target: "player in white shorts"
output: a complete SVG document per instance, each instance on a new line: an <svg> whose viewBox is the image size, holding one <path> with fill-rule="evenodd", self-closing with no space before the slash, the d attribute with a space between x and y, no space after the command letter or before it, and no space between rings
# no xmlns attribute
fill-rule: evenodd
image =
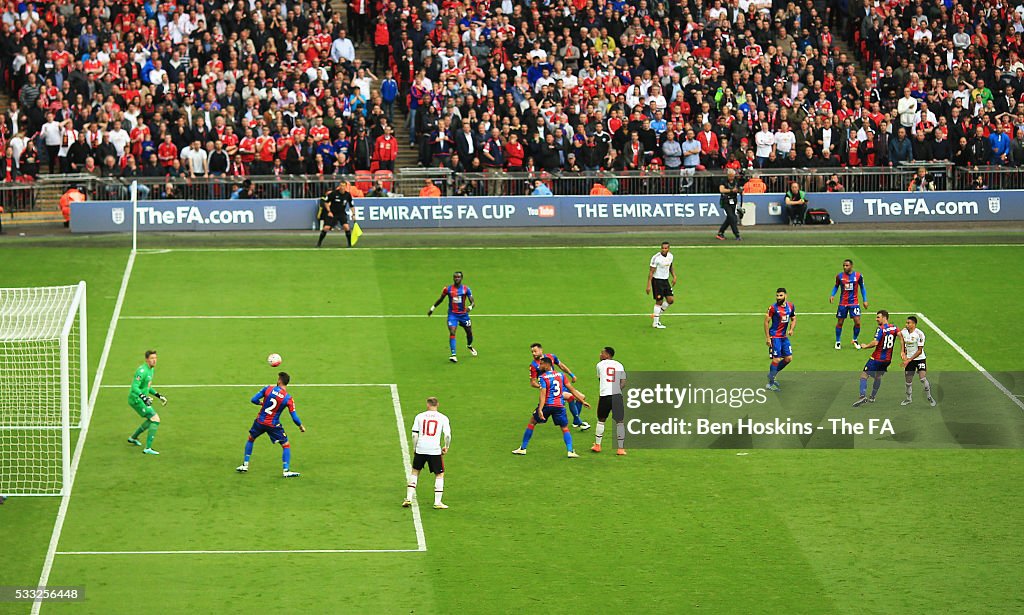
<svg viewBox="0 0 1024 615"><path fill-rule="evenodd" d="M931 388L927 376L926 355L924 350L925 340L925 334L917 328L918 320L915 316L909 316L906 321L906 327L899 332L903 340L901 356L905 372L906 397L900 404L904 406L912 404L913 380L914 372L918 374L929 403L933 408L937 404L931 394Z"/></svg>

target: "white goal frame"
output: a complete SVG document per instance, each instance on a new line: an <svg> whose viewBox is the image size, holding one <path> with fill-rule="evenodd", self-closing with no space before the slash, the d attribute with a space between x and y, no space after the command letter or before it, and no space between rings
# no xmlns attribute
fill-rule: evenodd
<svg viewBox="0 0 1024 615"><path fill-rule="evenodd" d="M21 318L30 317L39 306L27 305L23 307L15 306L15 310L0 310L0 341L58 341L60 425L5 425L4 417L0 415L0 432L35 431L60 431L61 469L60 488L45 492L19 490L16 482L5 486L0 482L0 496L62 496L69 491L71 482L71 430L80 428L89 421L91 410L89 402L88 371L87 287L85 281L80 281L76 286L63 286L23 288L0 288L0 299L7 294L69 290L74 289L74 295L63 316L59 330L27 331L16 325L12 326L5 322L5 317ZM74 363L77 363L78 390L72 391L72 371ZM77 397L77 412L73 417L71 410L73 396ZM74 345L77 345L77 356L72 356Z"/></svg>

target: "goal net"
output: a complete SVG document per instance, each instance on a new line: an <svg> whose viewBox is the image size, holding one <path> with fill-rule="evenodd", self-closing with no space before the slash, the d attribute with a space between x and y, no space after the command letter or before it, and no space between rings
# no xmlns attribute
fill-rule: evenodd
<svg viewBox="0 0 1024 615"><path fill-rule="evenodd" d="M72 286L28 288L0 288L0 495L61 495L69 480L71 456L71 429L82 426L83 419L88 421L86 321L86 284L81 282Z"/></svg>

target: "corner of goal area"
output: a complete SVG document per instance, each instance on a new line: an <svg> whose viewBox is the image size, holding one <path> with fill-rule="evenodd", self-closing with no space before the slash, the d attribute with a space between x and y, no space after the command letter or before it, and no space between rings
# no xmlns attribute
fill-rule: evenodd
<svg viewBox="0 0 1024 615"><path fill-rule="evenodd" d="M249 474L240 477L231 468L219 468L201 481L207 494L220 483L222 505L204 514L204 524L224 527L228 535L215 545L194 539L193 516L186 513L187 505L171 501L160 523L169 530L165 535L182 537L151 545L151 550L105 550L112 540L83 537L81 532L66 532L57 556L122 555L211 555L351 553L410 553L427 551L420 508L415 499L410 509L400 507L411 468L408 431L397 383L313 383L292 385L288 391L296 397L298 414L309 431L288 430L293 469L302 473L300 479L280 479L280 449L258 441ZM282 504L298 518L305 518L304 529L297 527L292 540L276 540L273 548L251 545L246 531L228 529L238 525L237 518L221 509L236 510L243 505L256 517L261 516L250 507L265 508L264 515L279 514ZM250 392L264 385L228 384L166 384L159 387L173 395L173 403L187 405L221 388L235 399L243 391L247 403ZM248 412L230 417L233 431L241 429L254 416ZM225 438L219 446L241 453L243 440ZM77 495L79 514L98 514L87 508L86 495ZM248 485L239 492L232 489L237 480ZM313 490L291 488L312 484ZM408 516L412 517L412 531L408 532ZM396 455L395 428L400 449ZM282 417L286 428L291 419ZM165 419L165 428L174 424Z"/></svg>

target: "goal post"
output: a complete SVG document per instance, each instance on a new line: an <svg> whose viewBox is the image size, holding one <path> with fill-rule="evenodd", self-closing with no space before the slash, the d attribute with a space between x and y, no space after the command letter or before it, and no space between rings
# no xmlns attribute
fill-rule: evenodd
<svg viewBox="0 0 1024 615"><path fill-rule="evenodd" d="M0 495L43 496L61 496L70 482L72 429L81 427L89 418L87 371L87 315L86 284L83 280L76 285L26 288L0 288Z"/></svg>

